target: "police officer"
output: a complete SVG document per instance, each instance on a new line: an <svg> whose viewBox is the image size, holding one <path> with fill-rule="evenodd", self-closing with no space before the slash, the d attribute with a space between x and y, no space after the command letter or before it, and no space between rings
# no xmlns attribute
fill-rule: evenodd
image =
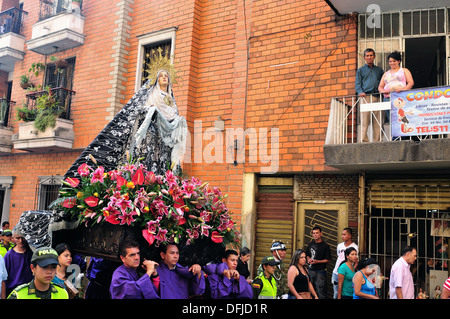
<svg viewBox="0 0 450 319"><path fill-rule="evenodd" d="M258 275L252 283L253 297L255 299L276 299L277 295L277 285L276 281L273 276L275 269L279 262L277 262L273 256L267 256L269 257L264 257L261 263L263 271L259 276Z"/></svg>
<svg viewBox="0 0 450 319"><path fill-rule="evenodd" d="M271 251L274 258L279 264L275 267L275 271L273 275L276 281L277 285L277 298L286 299L288 291L287 284L287 272L283 260L286 255L286 247L284 243L280 241L274 241L271 246ZM262 264L258 266L257 272L257 276L260 276L263 272Z"/></svg>
<svg viewBox="0 0 450 319"><path fill-rule="evenodd" d="M56 267L58 264L58 254L52 247L40 247L33 253L30 266L34 276L33 280L27 284L20 285L14 289L8 297L8 299L68 299L69 297L67 291L62 287L51 282L56 273Z"/></svg>
<svg viewBox="0 0 450 319"><path fill-rule="evenodd" d="M8 251L14 247L14 243L11 242L12 238L12 231L9 229L4 229L1 236L2 238L2 240L0 244L0 255L2 255L4 257Z"/></svg>

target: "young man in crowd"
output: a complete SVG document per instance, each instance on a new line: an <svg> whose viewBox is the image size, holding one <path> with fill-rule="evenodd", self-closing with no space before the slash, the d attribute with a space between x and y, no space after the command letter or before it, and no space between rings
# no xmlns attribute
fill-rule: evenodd
<svg viewBox="0 0 450 319"><path fill-rule="evenodd" d="M180 255L178 246L174 244L167 245L162 245L160 253L161 261L157 270L160 278L160 285L159 289L161 299L186 299L190 297L202 295L205 290L205 279L200 265L196 264L189 267L183 266L178 263Z"/></svg>
<svg viewBox="0 0 450 319"><path fill-rule="evenodd" d="M306 249L307 260L309 264L309 272L311 281L320 299L326 299L327 295L327 291L326 276L327 276L326 269L327 264L331 259L331 255L330 246L323 240L322 236L323 234L321 228L315 225L312 230L312 235L313 239Z"/></svg>
<svg viewBox="0 0 450 319"><path fill-rule="evenodd" d="M210 284L211 298L216 299L249 299L253 297L253 293L252 288L243 276L240 276L239 272L236 269L238 261L238 253L234 250L226 250L222 259L223 262L217 266L214 272L208 276L209 284Z"/></svg>

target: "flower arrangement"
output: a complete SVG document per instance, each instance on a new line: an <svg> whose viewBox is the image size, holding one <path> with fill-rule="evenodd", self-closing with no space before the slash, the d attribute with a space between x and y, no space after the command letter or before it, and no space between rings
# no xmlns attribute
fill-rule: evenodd
<svg viewBox="0 0 450 319"><path fill-rule="evenodd" d="M60 191L60 198L56 204L72 218L76 218L87 226L106 223L141 227L143 236L150 245L158 246L163 243L184 243L188 245L193 244L197 238L209 237L213 243L221 243L225 246L229 244L237 244L240 240L240 235L224 202L227 196L222 194L218 188L210 188L207 182L203 183L198 178L183 179L169 170L163 175L156 175L138 161L134 162L130 160L125 164L112 171L107 172L91 157L97 167L91 167L85 163L78 167L79 178L66 178Z"/></svg>

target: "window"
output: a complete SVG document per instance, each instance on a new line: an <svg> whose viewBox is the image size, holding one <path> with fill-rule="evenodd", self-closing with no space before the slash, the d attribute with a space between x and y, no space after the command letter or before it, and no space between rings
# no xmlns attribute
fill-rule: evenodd
<svg viewBox="0 0 450 319"><path fill-rule="evenodd" d="M171 49L171 40L166 41L155 44L152 44L144 46L144 54L143 69L141 81L141 86L148 80L146 79L148 75L146 71L147 67L147 63L151 60L150 59L156 55L159 55L159 51L161 51L161 55L164 57L168 55L170 55Z"/></svg>
<svg viewBox="0 0 450 319"><path fill-rule="evenodd" d="M166 29L165 29L138 36L139 41L139 45L137 61L135 86L135 90L138 91L141 86L145 83L145 78L147 75L144 68L148 59L147 53L151 54L152 51L157 52L156 50L161 47L163 54L169 53L172 58L174 54L175 38L177 27L171 27Z"/></svg>
<svg viewBox="0 0 450 319"><path fill-rule="evenodd" d="M73 79L75 64L75 57L65 59L67 62L67 66L58 70L55 63L51 63L47 64L45 76L45 86L49 86L52 88L65 88L71 90L73 85Z"/></svg>
<svg viewBox="0 0 450 319"><path fill-rule="evenodd" d="M39 176L36 189L35 204L36 210L47 210L49 205L58 198L60 187L61 189L61 182L64 176Z"/></svg>

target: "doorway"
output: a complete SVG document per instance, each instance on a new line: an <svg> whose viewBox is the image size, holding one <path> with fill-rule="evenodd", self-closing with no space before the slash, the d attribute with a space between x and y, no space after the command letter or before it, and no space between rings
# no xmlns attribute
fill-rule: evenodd
<svg viewBox="0 0 450 319"><path fill-rule="evenodd" d="M337 246L341 241L340 235L343 228L347 227L348 223L348 202L330 202L326 201L304 202L296 202L296 232L295 237L296 249L305 249L312 240L312 228L318 225L321 229L323 234L322 238L330 247L332 260L327 265L327 298L333 299L333 287L331 281L332 272L334 268L337 259L336 252Z"/></svg>
<svg viewBox="0 0 450 319"><path fill-rule="evenodd" d="M414 81L414 88L421 88L447 85L446 80L446 36L436 36L434 37L423 37L405 38L405 57L404 66L411 71Z"/></svg>

